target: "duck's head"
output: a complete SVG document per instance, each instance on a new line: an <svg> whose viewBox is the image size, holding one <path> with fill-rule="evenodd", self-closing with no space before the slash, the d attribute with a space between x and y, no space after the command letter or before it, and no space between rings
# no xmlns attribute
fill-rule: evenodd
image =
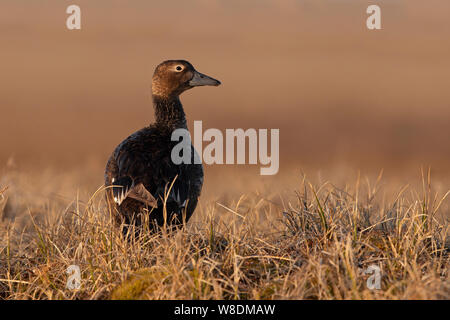
<svg viewBox="0 0 450 320"><path fill-rule="evenodd" d="M197 71L195 69L189 61L181 60L167 60L158 65L155 70L152 80L152 95L169 98L178 96L183 92L197 86L217 86L221 84L221 82Z"/></svg>

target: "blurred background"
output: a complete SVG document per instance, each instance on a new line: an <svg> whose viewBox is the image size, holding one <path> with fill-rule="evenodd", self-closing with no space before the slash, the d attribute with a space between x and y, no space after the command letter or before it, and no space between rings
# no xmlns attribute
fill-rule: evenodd
<svg viewBox="0 0 450 320"><path fill-rule="evenodd" d="M75 0L71 1L51 0L2 0L0 14L0 164L28 168L91 168L95 181L102 182L104 164L117 144L130 134L153 121L153 111L150 94L151 77L155 66L165 59L187 59L200 71L221 80L223 85L217 88L201 88L188 91L181 98L192 130L193 120L203 120L203 128L280 128L280 174L290 174L290 168L320 169L346 167L376 172L382 169L400 175L417 175L421 166L431 166L436 174L447 174L450 170L450 80L450 1L391 0L387 1L334 0L226 0L159 1ZM82 30L66 29L66 9L71 3L81 6ZM366 29L366 9L371 3L381 6L382 30ZM209 166L206 171L234 172L236 166ZM259 175L259 165L247 168L252 175Z"/></svg>

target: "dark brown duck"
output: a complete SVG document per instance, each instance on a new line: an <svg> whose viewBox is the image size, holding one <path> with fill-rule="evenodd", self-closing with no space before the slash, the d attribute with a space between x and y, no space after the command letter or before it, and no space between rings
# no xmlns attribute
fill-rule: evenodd
<svg viewBox="0 0 450 320"><path fill-rule="evenodd" d="M209 85L216 86L221 85L219 81L198 72L189 62L182 60L168 60L157 66L152 79L152 94L156 122L134 133L120 143L110 157L106 166L105 179L105 184L108 188L106 194L108 205L119 223L141 225L146 214L152 231L154 231L166 223L172 226L178 226L190 219L196 207L201 192L203 181L203 169L201 164L173 164L171 157L172 148L179 142L170 140L172 133L175 129L182 128L187 129L186 118L179 96L185 91L194 87ZM193 145L191 150L192 160L194 156ZM164 206L166 210L166 219L164 212Z"/></svg>

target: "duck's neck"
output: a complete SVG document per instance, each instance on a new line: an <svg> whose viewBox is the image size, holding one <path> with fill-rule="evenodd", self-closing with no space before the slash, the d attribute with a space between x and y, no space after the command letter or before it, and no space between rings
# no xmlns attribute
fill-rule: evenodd
<svg viewBox="0 0 450 320"><path fill-rule="evenodd" d="M153 95L153 102L155 110L155 115L156 123L160 125L166 126L172 128L187 128L186 119L182 104L181 103L178 96L176 97L164 97Z"/></svg>

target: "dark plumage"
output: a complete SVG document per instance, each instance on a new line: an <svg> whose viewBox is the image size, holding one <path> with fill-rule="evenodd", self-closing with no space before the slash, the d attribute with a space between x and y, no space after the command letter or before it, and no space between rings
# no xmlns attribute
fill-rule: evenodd
<svg viewBox="0 0 450 320"><path fill-rule="evenodd" d="M165 203L167 224L173 226L179 226L190 218L196 207L203 183L203 169L201 164L183 164L177 165L172 162L171 155L172 148L179 142L171 140L172 131L179 128L187 128L185 114L178 96L183 92L196 86L211 85L218 86L220 82L196 71L189 62L182 60L169 60L158 65L154 73L152 81L152 93L156 122L134 133L120 143L110 157L106 166L105 179L105 184L108 188L106 194L108 205L119 223L142 225L144 215L149 215L150 229L154 231L165 224L164 213L164 199L167 194L167 199ZM167 192L172 184L171 193ZM194 150L191 154L193 160Z"/></svg>

